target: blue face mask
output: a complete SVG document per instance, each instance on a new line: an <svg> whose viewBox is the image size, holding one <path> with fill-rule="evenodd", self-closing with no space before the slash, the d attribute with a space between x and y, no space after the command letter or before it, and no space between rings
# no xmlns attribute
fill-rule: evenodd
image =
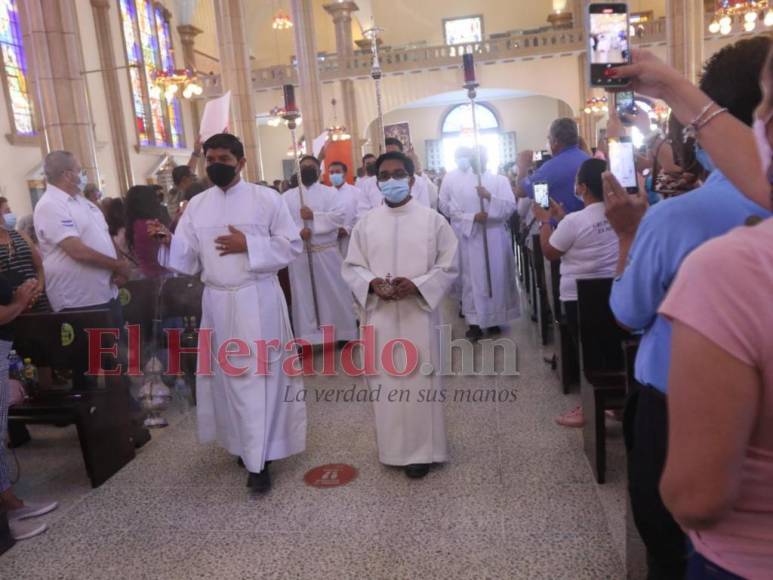
<svg viewBox="0 0 773 580"><path fill-rule="evenodd" d="M461 157L456 160L459 170L463 172L467 172L470 168L471 166L471 162L469 158L467 157Z"/></svg>
<svg viewBox="0 0 773 580"><path fill-rule="evenodd" d="M710 173L714 171L716 167L707 152L700 147L696 144L694 147L695 155L698 162L702 165L706 172Z"/></svg>
<svg viewBox="0 0 773 580"><path fill-rule="evenodd" d="M389 178L391 179L378 183L379 188L385 199L392 204L397 204L405 200L410 193L410 177L400 179Z"/></svg>
<svg viewBox="0 0 773 580"><path fill-rule="evenodd" d="M3 214L4 222L3 227L7 230L14 230L17 222L17 217L11 212L9 213Z"/></svg>
<svg viewBox="0 0 773 580"><path fill-rule="evenodd" d="M331 182L335 187L339 187L342 186L345 180L344 178L344 174L340 173L336 173L334 174L330 174L330 178Z"/></svg>

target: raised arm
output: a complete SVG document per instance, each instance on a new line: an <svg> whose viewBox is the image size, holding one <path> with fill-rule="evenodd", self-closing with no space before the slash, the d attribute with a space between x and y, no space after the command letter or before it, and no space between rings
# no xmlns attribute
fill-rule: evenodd
<svg viewBox="0 0 773 580"><path fill-rule="evenodd" d="M697 132L698 142L722 172L747 196L762 207L771 208L771 187L763 171L753 132L750 128L730 114L719 114ZM652 53L645 50L633 50L633 64L613 69L615 76L631 78L633 89L639 93L664 100L672 109L677 118L686 126L694 122L711 102L710 98L698 88L685 79L674 69L665 64ZM715 104L712 111L718 109Z"/></svg>

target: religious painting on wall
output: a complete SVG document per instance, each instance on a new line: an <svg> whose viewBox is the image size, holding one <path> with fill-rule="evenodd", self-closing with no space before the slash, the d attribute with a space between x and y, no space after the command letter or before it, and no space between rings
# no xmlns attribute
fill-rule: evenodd
<svg viewBox="0 0 773 580"><path fill-rule="evenodd" d="M410 130L409 123L405 122L397 123L384 126L385 138L396 138L402 143L404 151L407 152L413 149L411 141Z"/></svg>
<svg viewBox="0 0 773 580"><path fill-rule="evenodd" d="M447 45L462 44L480 42L483 40L483 23L482 16L478 15L468 17L443 19L444 35Z"/></svg>

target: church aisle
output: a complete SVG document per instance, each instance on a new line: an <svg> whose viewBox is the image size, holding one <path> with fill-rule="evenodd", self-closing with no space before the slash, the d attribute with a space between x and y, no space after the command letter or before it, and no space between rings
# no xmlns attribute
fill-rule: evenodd
<svg viewBox="0 0 773 580"><path fill-rule="evenodd" d="M448 403L446 410L452 461L421 480L408 480L401 470L381 466L377 460L371 403L326 403L309 396L309 441L306 453L272 465L274 488L266 498L248 498L244 471L222 450L196 444L194 415L184 414L166 430L154 433L154 440L123 470L97 490L89 490L79 457L74 430L36 429L34 447L17 450L25 476L18 488L21 497L70 495L70 499L49 519L50 531L35 539L20 543L0 559L0 575L4 578L407 578L524 578L618 579L623 577L623 516L625 493L619 425L610 424L610 482L596 487L583 454L580 431L557 427L552 418L576 404L578 395L562 396L555 374L543 362L531 321L522 318L506 335L517 342L519 377L457 377L447 381L447 389L516 389L517 400L503 403ZM303 485L306 470L325 463L350 463L359 469L359 477L344 488L318 489ZM352 385L339 377L308 379L306 387L343 389ZM453 320L455 337L463 334L463 326L448 303L444 311Z"/></svg>

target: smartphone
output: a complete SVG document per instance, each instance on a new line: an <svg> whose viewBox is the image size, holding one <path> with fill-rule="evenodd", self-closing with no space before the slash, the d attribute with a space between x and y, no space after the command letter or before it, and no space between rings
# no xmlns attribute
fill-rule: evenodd
<svg viewBox="0 0 773 580"><path fill-rule="evenodd" d="M535 182L533 188L534 186L534 198L537 204L546 209L550 207L548 184L547 182Z"/></svg>
<svg viewBox="0 0 773 580"><path fill-rule="evenodd" d="M627 4L619 2L591 3L588 8L587 31L589 63L589 78L591 86L606 87L626 87L629 83L629 79L609 77L610 71L616 67L629 64L631 55L629 33L628 10Z"/></svg>
<svg viewBox="0 0 773 580"><path fill-rule="evenodd" d="M621 185L630 193L638 193L638 188L637 177L635 165L635 152L633 143L630 137L627 136L614 139L612 138L608 139L609 157L609 165L611 173L615 176Z"/></svg>
<svg viewBox="0 0 773 580"><path fill-rule="evenodd" d="M632 118L634 118L638 111L635 100L635 96L633 91L623 91L621 92L615 93L615 103L616 111L618 116L624 124L632 124Z"/></svg>
<svg viewBox="0 0 773 580"><path fill-rule="evenodd" d="M542 151L534 151L533 154L533 162L537 162L542 160L543 156L543 155Z"/></svg>

